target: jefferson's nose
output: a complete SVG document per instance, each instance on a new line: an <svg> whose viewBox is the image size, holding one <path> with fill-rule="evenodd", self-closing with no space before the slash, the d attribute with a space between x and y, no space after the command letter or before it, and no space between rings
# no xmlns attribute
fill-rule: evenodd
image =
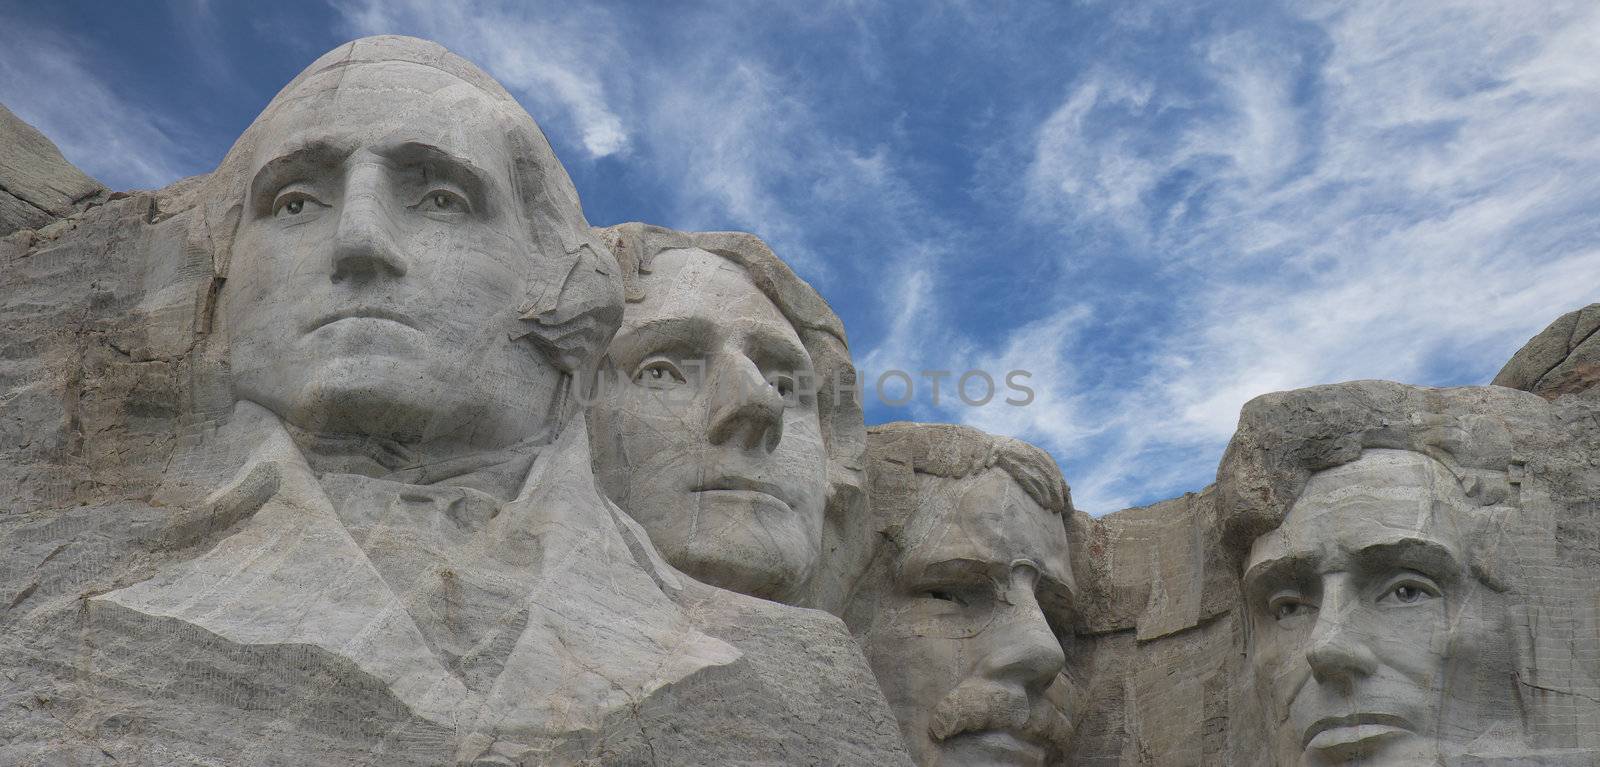
<svg viewBox="0 0 1600 767"><path fill-rule="evenodd" d="M1007 599L997 603L994 624L984 633L993 649L983 661L984 672L994 679L1020 684L1031 693L1039 694L1058 677L1065 665L1065 656L1060 641L1051 628L1034 594L1035 578L1020 577L1020 573L1013 575Z"/></svg>
<svg viewBox="0 0 1600 767"><path fill-rule="evenodd" d="M1326 588L1322 605L1318 610L1306 656L1318 684L1352 684L1358 679L1371 675L1377 669L1377 658L1364 637L1359 626L1355 625L1352 604L1337 585Z"/></svg>
<svg viewBox="0 0 1600 767"><path fill-rule="evenodd" d="M722 359L714 372L708 436L712 444L719 445L732 441L746 449L762 448L769 453L775 450L783 435L784 399L766 379L752 360L741 354L730 354Z"/></svg>
<svg viewBox="0 0 1600 767"><path fill-rule="evenodd" d="M361 165L351 172L341 208L333 245L332 278L336 283L346 280L364 281L387 277L400 277L407 273L407 264L394 236L394 225L380 191L381 176L376 168Z"/></svg>

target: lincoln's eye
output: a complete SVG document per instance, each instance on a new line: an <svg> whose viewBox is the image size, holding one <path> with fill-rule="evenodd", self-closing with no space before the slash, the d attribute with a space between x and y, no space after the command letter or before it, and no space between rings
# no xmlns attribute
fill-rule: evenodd
<svg viewBox="0 0 1600 767"><path fill-rule="evenodd" d="M447 210L453 207L453 200L447 195L443 193L434 193L430 198L433 205L436 209Z"/></svg>
<svg viewBox="0 0 1600 767"><path fill-rule="evenodd" d="M283 208L285 212L291 215L296 215L302 212L304 205L304 199L296 199L286 203Z"/></svg>

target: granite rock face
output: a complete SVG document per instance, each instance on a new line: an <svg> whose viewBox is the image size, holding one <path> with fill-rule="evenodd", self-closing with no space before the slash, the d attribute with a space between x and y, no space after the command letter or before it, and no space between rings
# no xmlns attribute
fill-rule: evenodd
<svg viewBox="0 0 1600 767"><path fill-rule="evenodd" d="M1583 308L1563 315L1519 350L1493 380L1493 384L1532 392L1548 399L1589 389L1600 380L1600 340L1595 334L1600 328L1600 304L1592 304Z"/></svg>
<svg viewBox="0 0 1600 767"><path fill-rule="evenodd" d="M5 238L6 410L3 602L4 700L0 764L563 764L908 763L895 722L856 644L838 617L726 591L688 578L658 553L645 530L599 492L575 381L591 378L623 314L623 284L614 255L585 221L570 182L536 125L492 78L431 42L391 37L360 39L321 58L280 92L211 175L131 196Z"/></svg>
<svg viewBox="0 0 1600 767"><path fill-rule="evenodd" d="M0 237L24 229L39 229L58 219L83 209L107 195L107 189L64 159L56 146L45 136L0 104L0 146L6 149L0 156Z"/></svg>
<svg viewBox="0 0 1600 767"><path fill-rule="evenodd" d="M1515 355L1491 386L1438 389L1361 380L1266 395L1247 404L1213 485L1168 501L1095 519L1075 510L1061 467L1037 447L963 426L899 423L865 428L844 328L825 300L753 234L677 231L640 223L590 228L568 177L535 122L488 74L431 42L383 36L341 45L286 85L213 172L154 191L112 194L69 165L41 134L0 109L0 549L0 765L1414 765L1600 764L1600 393L1594 390L1600 303L1563 316Z"/></svg>

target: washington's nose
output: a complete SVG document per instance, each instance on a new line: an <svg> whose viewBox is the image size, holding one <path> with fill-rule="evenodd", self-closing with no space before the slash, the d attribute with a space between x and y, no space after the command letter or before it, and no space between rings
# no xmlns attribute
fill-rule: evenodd
<svg viewBox="0 0 1600 767"><path fill-rule="evenodd" d="M1029 583L1024 587L1012 587L1008 601L997 603L994 629L989 632L993 649L984 661L984 668L992 678L1020 684L1032 693L1040 693L1058 677L1065 665L1065 656L1059 639L1051 629Z"/></svg>
<svg viewBox="0 0 1600 767"><path fill-rule="evenodd" d="M396 243L393 231L394 223L390 218L378 193L368 184L361 183L363 174L353 173L349 189L339 212L338 226L333 244L332 279L336 282L361 281L404 276L407 270L405 258Z"/></svg>
<svg viewBox="0 0 1600 767"><path fill-rule="evenodd" d="M1354 624L1350 610L1340 599L1325 599L1322 608L1318 610L1306 656L1314 677L1319 684L1351 684L1357 679L1371 675L1376 669L1378 661L1358 626Z"/></svg>
<svg viewBox="0 0 1600 767"><path fill-rule="evenodd" d="M710 443L720 446L731 441L745 449L761 448L769 453L775 450L782 438L785 400L766 379L753 361L741 354L732 354L722 359L714 372L709 431Z"/></svg>

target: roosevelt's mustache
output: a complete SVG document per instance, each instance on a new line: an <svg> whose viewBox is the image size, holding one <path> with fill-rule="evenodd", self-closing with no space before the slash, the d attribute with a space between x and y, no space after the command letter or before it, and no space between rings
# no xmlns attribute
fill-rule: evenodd
<svg viewBox="0 0 1600 767"><path fill-rule="evenodd" d="M929 723L930 733L935 740L942 741L965 733L992 730L1006 731L1054 749L1059 755L1067 752L1075 727L1073 721L1046 695L1031 698L1020 688L987 681L971 680L957 687L936 706Z"/></svg>

